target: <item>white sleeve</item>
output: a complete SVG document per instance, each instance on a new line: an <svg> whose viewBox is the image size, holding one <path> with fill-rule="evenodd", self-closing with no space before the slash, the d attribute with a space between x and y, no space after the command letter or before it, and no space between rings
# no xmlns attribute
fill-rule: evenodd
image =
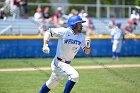
<svg viewBox="0 0 140 93"><path fill-rule="evenodd" d="M49 41L51 35L49 30L45 32L44 37L44 42L45 40Z"/></svg>
<svg viewBox="0 0 140 93"><path fill-rule="evenodd" d="M62 37L67 30L67 29L62 27L60 28L50 28L49 30L52 37L54 36L61 37Z"/></svg>
<svg viewBox="0 0 140 93"><path fill-rule="evenodd" d="M46 31L44 35L44 40L45 40L49 41L50 37L57 36L58 37L62 37L67 30L65 29L67 28L61 28L63 27L59 28L48 28L50 29Z"/></svg>

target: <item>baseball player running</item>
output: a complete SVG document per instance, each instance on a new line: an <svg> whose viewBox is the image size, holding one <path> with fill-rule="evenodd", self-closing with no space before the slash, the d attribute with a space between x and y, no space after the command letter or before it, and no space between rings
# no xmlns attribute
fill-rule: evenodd
<svg viewBox="0 0 140 93"><path fill-rule="evenodd" d="M51 36L55 36L59 37L58 42L56 54L51 64L52 72L52 73L48 81L46 82L45 83L40 90L40 92L38 93L47 93L52 89L65 77L69 78L68 79L67 84L66 82L65 88L63 93L70 93L70 92L75 84L79 79L79 75L77 71L70 65L71 62L74 58L80 48L81 47L86 54L89 54L90 52L90 40L87 40L87 42L83 33L81 33L82 31L82 23L86 22L79 16L73 16L69 18L67 24L68 24L68 28L61 28L63 27L57 28L51 28L47 31L46 31L44 35L44 39L43 52L45 53L49 53L50 51L48 44L49 40Z"/></svg>

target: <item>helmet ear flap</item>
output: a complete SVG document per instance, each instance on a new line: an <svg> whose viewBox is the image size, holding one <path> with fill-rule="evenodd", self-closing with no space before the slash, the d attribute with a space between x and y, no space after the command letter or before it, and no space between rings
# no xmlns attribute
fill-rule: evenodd
<svg viewBox="0 0 140 93"><path fill-rule="evenodd" d="M77 24L73 24L72 26L71 24L71 28L74 30L77 26Z"/></svg>

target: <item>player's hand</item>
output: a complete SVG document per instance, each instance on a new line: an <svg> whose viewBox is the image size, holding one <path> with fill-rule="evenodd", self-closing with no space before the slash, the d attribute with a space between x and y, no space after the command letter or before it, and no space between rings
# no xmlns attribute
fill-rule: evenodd
<svg viewBox="0 0 140 93"><path fill-rule="evenodd" d="M90 42L91 42L90 38L86 38L86 47L89 48L90 48Z"/></svg>
<svg viewBox="0 0 140 93"><path fill-rule="evenodd" d="M86 54L90 54L90 49L91 51L90 46L90 42L91 42L90 38L86 38L86 46L85 50L84 50Z"/></svg>
<svg viewBox="0 0 140 93"><path fill-rule="evenodd" d="M48 46L48 44L44 44L42 50L44 53L49 54L50 50Z"/></svg>

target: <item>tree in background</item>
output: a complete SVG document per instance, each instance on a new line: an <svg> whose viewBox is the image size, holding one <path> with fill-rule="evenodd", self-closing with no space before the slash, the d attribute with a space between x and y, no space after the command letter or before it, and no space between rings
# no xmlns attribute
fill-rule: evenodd
<svg viewBox="0 0 140 93"><path fill-rule="evenodd" d="M136 0L135 3L137 6L140 6L140 0Z"/></svg>
<svg viewBox="0 0 140 93"><path fill-rule="evenodd" d="M136 6L136 9L139 14L140 12L140 0L136 0L135 2Z"/></svg>

